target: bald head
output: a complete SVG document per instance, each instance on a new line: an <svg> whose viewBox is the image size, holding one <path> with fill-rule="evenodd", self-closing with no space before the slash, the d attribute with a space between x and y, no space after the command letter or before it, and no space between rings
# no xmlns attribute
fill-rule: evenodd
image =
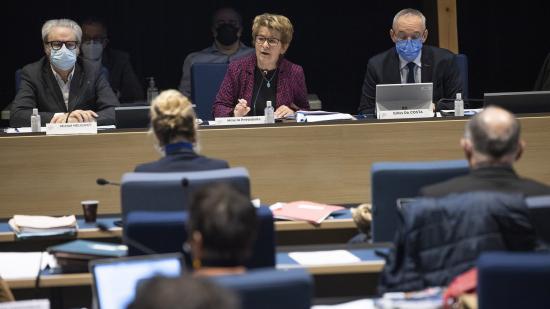
<svg viewBox="0 0 550 309"><path fill-rule="evenodd" d="M509 112L499 107L489 107L473 117L467 124L465 134L465 140L470 143L474 155L482 156L487 163L513 163L521 150L520 131L520 125L517 119Z"/></svg>

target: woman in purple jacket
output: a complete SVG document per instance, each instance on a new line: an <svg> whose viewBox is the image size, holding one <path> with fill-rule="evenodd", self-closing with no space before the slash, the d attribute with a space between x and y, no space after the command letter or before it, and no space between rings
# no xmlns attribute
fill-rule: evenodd
<svg viewBox="0 0 550 309"><path fill-rule="evenodd" d="M275 109L275 118L281 118L293 115L296 110L309 110L304 72L301 66L294 64L284 58L293 36L293 27L289 19L285 16L266 13L255 17L252 28L253 41L255 46L255 53L230 63L227 72L218 92L213 107L213 117L235 117L263 115L267 100L271 102Z"/></svg>

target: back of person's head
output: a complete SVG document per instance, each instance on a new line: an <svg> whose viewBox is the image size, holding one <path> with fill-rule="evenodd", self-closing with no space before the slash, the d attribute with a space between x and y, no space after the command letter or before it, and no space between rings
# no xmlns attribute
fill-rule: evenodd
<svg viewBox="0 0 550 309"><path fill-rule="evenodd" d="M493 107L491 106L476 115L467 123L464 138L471 146L473 154L483 157L485 163L512 163L518 158L522 150L522 143L520 139L520 123L511 113L499 107Z"/></svg>
<svg viewBox="0 0 550 309"><path fill-rule="evenodd" d="M197 133L196 117L190 100L178 91L173 89L162 91L152 102L150 110L151 116L151 127L161 147L171 143L185 141L193 143L197 142L196 131Z"/></svg>
<svg viewBox="0 0 550 309"><path fill-rule="evenodd" d="M294 29L292 24L290 20L286 17L282 15L271 14L269 13L265 13L255 17L253 21L252 31L253 41L259 32L261 27L266 27L271 30L277 30L281 35L281 40L282 44L287 45L291 43L293 36Z"/></svg>
<svg viewBox="0 0 550 309"><path fill-rule="evenodd" d="M189 237L193 238L191 242L194 259L199 258L201 266L219 266L226 267L243 266L245 260L251 253L251 248L256 237L258 221L255 207L251 203L249 199L228 184L219 183L205 186L195 194L190 209Z"/></svg>
<svg viewBox="0 0 550 309"><path fill-rule="evenodd" d="M238 300L235 294L225 289L206 279L197 278L190 276L176 277L178 278L157 277L147 280L137 286L135 300L126 308L131 309L229 309L239 309Z"/></svg>

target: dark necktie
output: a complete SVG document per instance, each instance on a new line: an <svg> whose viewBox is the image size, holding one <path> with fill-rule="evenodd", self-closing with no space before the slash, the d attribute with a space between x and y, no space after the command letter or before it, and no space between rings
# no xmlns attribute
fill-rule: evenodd
<svg viewBox="0 0 550 309"><path fill-rule="evenodd" d="M407 64L408 70L407 79L407 83L415 83L415 69L416 65L414 62L410 62Z"/></svg>

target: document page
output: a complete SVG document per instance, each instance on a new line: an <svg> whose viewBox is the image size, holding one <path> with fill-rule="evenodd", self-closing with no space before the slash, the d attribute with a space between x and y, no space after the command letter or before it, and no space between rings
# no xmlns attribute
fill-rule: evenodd
<svg viewBox="0 0 550 309"><path fill-rule="evenodd" d="M357 263L361 261L358 257L346 250L332 250L328 251L324 251L302 252L292 252L288 255L294 260L301 265L308 266L320 265L335 264L342 264Z"/></svg>
<svg viewBox="0 0 550 309"><path fill-rule="evenodd" d="M52 261L52 256L46 252L0 252L0 276L5 279L14 279L33 278L37 276L39 269L39 264L41 261L41 270ZM41 255L43 255L42 260L40 259Z"/></svg>

